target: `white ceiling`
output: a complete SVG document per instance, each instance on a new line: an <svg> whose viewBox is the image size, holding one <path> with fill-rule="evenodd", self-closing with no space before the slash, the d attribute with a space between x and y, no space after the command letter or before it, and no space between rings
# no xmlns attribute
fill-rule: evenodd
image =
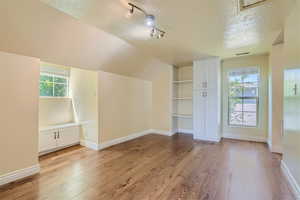
<svg viewBox="0 0 300 200"><path fill-rule="evenodd" d="M148 12L155 15L157 19L158 26L167 32L167 36L162 39L151 39L149 35L150 31L144 24L142 13L135 12L134 15L129 17L128 12L128 0L41 0L49 5L62 11L84 22L95 26L122 39L135 46L140 50L150 55L152 55L170 64L181 65L192 61L198 58L209 56L219 56L223 58L233 57L236 53L249 52L253 54L268 53L273 42L282 31L285 18L294 4L296 0L270 0L263 5L242 11L239 10L238 4L239 0L192 0L188 1L178 0L132 0L131 2L143 8Z"/></svg>
<svg viewBox="0 0 300 200"><path fill-rule="evenodd" d="M127 42L113 35L103 31L95 27L82 22L66 14L43 3L39 0L28 0L24 1L16 0L6 0L1 2L0 7L0 51L39 58L43 61L56 64L75 67L92 70L99 70L131 76L141 77L140 75L158 67L164 67L168 65L153 57L146 54ZM143 76L147 80L150 76Z"/></svg>

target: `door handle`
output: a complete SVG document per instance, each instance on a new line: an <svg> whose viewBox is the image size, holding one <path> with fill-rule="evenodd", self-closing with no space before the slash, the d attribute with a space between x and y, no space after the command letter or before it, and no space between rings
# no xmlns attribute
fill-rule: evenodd
<svg viewBox="0 0 300 200"><path fill-rule="evenodd" d="M56 132L54 132L54 138L56 141Z"/></svg>
<svg viewBox="0 0 300 200"><path fill-rule="evenodd" d="M281 135L283 138L285 134L284 131L284 120L281 120Z"/></svg>
<svg viewBox="0 0 300 200"><path fill-rule="evenodd" d="M293 89L294 91L294 95L297 95L297 84L295 84Z"/></svg>
<svg viewBox="0 0 300 200"><path fill-rule="evenodd" d="M58 130L57 134L58 132L58 140L60 137L60 132Z"/></svg>

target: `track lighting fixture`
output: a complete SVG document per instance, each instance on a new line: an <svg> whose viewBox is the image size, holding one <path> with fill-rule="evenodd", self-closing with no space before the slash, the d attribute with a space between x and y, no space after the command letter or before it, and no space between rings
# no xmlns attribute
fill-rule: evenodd
<svg viewBox="0 0 300 200"><path fill-rule="evenodd" d="M150 27L154 27L155 25L155 16L153 15L146 15L145 19L146 25Z"/></svg>
<svg viewBox="0 0 300 200"><path fill-rule="evenodd" d="M156 23L155 19L156 19L154 15L150 14L149 14L143 9L131 3L128 3L128 4L130 7L129 14L133 14L135 9L139 10L141 12L145 15L145 23L148 27L152 27L151 28L150 36L158 39L164 37L164 35L167 33L156 27Z"/></svg>

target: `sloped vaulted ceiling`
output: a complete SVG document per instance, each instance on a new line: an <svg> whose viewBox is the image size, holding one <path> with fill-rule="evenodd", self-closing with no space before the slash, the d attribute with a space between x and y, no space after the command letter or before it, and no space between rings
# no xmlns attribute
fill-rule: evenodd
<svg viewBox="0 0 300 200"><path fill-rule="evenodd" d="M126 0L2 0L0 7L0 50L40 58L45 61L93 69L100 69L112 72L126 74L143 70L142 66L153 65L153 63L164 63L180 65L207 56L231 57L240 52L249 51L253 54L268 52L275 38L283 30L285 18L296 0L271 0L260 6L240 12L237 5L238 0L193 0L189 1L175 0L132 0L132 2L144 8L149 12L156 15L159 26L168 32L166 37L159 40L149 38L149 30L144 27L142 14L133 15L130 19L126 17L128 9Z"/></svg>
<svg viewBox="0 0 300 200"><path fill-rule="evenodd" d="M83 23L72 17L45 4L38 0L6 0L1 2L0 9L0 51L4 51L39 58L47 62L77 67L98 70L102 70L122 74L128 74L138 73L143 70L145 66L152 65L165 64L158 60L142 52L132 45L125 41L111 34L105 32L93 26Z"/></svg>
<svg viewBox="0 0 300 200"><path fill-rule="evenodd" d="M113 34L123 39L142 50L172 64L179 64L209 55L220 56L224 58L233 56L237 53L248 51L253 54L266 53L268 52L274 40L284 27L284 20L290 11L291 7L295 4L295 0L268 0L258 6L253 7L240 11L239 6L240 0L190 0L188 1L180 0L93 0L40 0L47 4L80 20L86 23L91 24L105 31ZM126 15L129 9L128 2L131 2L145 9L150 13L156 15L158 26L167 31L166 37L159 40L149 38L149 29L144 26L142 14L136 13L130 17ZM250 3L257 2L253 0L249 1Z"/></svg>

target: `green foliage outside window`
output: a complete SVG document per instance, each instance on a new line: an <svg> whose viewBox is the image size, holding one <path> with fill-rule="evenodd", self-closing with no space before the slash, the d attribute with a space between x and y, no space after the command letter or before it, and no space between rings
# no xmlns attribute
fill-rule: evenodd
<svg viewBox="0 0 300 200"><path fill-rule="evenodd" d="M41 74L40 77L40 96L45 97L67 97L68 95L68 78L49 74Z"/></svg>
<svg viewBox="0 0 300 200"><path fill-rule="evenodd" d="M259 74L258 70L255 74L254 72L248 74L246 73L233 73L229 75L229 91L228 95L229 101L228 100L229 113L229 117L228 121L229 125L235 126L239 126L256 127L258 122L257 116L258 102L258 98L259 85L258 87L259 79Z"/></svg>

